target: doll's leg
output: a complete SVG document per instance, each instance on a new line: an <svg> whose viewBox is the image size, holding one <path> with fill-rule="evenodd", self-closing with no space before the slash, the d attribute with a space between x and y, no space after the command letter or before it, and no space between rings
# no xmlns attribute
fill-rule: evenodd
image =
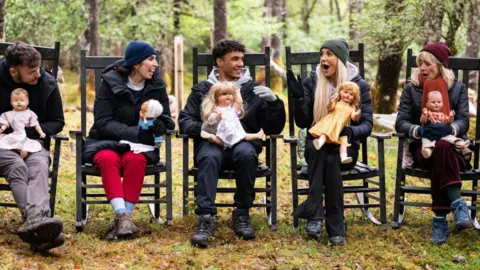
<svg viewBox="0 0 480 270"><path fill-rule="evenodd" d="M346 136L342 136L341 138L340 136L340 142L341 142L339 150L341 161L342 164L346 164L351 163L353 159L347 155L348 139Z"/></svg>
<svg viewBox="0 0 480 270"><path fill-rule="evenodd" d="M316 150L320 150L323 145L325 144L326 140L326 136L327 135L323 134L318 138L313 140L313 144Z"/></svg>
<svg viewBox="0 0 480 270"><path fill-rule="evenodd" d="M470 143L468 140L465 141L453 135L449 135L445 136L440 139L448 142L453 145L458 149L462 149L468 147Z"/></svg>
<svg viewBox="0 0 480 270"><path fill-rule="evenodd" d="M244 139L246 141L259 140L263 139L265 135L263 129L260 129L260 131L256 133L247 133Z"/></svg>
<svg viewBox="0 0 480 270"><path fill-rule="evenodd" d="M426 159L430 158L431 155L433 151L435 145L435 141L432 141L426 138L422 138L422 148L421 152L422 156Z"/></svg>

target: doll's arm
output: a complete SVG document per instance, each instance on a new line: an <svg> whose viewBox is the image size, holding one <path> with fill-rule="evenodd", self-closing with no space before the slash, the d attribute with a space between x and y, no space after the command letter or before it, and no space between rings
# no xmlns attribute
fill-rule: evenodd
<svg viewBox="0 0 480 270"><path fill-rule="evenodd" d="M4 132L8 127L7 125L3 125L3 123L0 127L0 134Z"/></svg>
<svg viewBox="0 0 480 270"><path fill-rule="evenodd" d="M360 120L361 112L361 110L360 109L356 110L354 109L351 114L351 120L357 122Z"/></svg>
<svg viewBox="0 0 480 270"><path fill-rule="evenodd" d="M240 88L236 88L235 94L236 96L236 101L234 107L235 105L235 111L241 111L241 110L243 106L243 100L240 92Z"/></svg>
<svg viewBox="0 0 480 270"><path fill-rule="evenodd" d="M36 125L38 126L35 126L35 128L40 137L41 139L42 137L42 139L46 137L46 135L43 131L40 125Z"/></svg>
<svg viewBox="0 0 480 270"><path fill-rule="evenodd" d="M428 119L428 110L427 108L423 108L422 114L420 118L420 122L423 126L424 125L427 123Z"/></svg>
<svg viewBox="0 0 480 270"><path fill-rule="evenodd" d="M335 107L337 102L338 102L339 97L338 93L335 93L330 99L327 105L327 109L328 111L332 111Z"/></svg>

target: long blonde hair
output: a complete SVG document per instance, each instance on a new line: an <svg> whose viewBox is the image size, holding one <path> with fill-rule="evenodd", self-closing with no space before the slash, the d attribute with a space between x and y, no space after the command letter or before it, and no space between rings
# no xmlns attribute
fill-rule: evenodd
<svg viewBox="0 0 480 270"><path fill-rule="evenodd" d="M320 71L317 75L317 82L314 100L313 121L312 125L316 123L326 115L328 114L327 105L329 101L330 97L330 86L331 84L328 78ZM346 66L343 62L338 59L337 69L335 74L336 76L335 86L338 86L344 82L348 80L348 71ZM320 70L321 68L319 63Z"/></svg>
<svg viewBox="0 0 480 270"><path fill-rule="evenodd" d="M445 68L443 64L432 54L431 53L426 51L422 51L417 55L416 60L417 66L421 65L420 64L420 60L421 58L432 63L436 64L439 72L442 77L447 84L449 90L452 86L455 78L455 76L452 70ZM421 85L420 84L418 77L420 73L420 68L416 68L412 70L412 74L410 79L413 84L417 86Z"/></svg>
<svg viewBox="0 0 480 270"><path fill-rule="evenodd" d="M233 83L229 82L216 82L210 89L207 96L203 100L201 106L201 112L202 122L206 122L211 113L214 112L217 105L217 98L222 95L229 94L233 95L233 99L232 104L235 104L237 100L236 93L236 87ZM240 110L239 118L241 119L245 115L245 111L243 105Z"/></svg>

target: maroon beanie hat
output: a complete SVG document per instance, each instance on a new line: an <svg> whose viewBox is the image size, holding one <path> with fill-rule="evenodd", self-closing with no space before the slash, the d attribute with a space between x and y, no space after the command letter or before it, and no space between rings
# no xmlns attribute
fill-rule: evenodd
<svg viewBox="0 0 480 270"><path fill-rule="evenodd" d="M448 68L449 58L452 55L450 49L442 42L435 42L437 43L432 43L425 46L423 48L421 51L425 51L429 52L435 56L443 65L444 67Z"/></svg>

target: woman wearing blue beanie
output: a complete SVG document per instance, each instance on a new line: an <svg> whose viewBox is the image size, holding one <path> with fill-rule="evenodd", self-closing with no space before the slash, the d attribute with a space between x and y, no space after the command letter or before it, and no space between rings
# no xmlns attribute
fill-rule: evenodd
<svg viewBox="0 0 480 270"><path fill-rule="evenodd" d="M350 126L344 128L341 135L346 136L351 145L347 150L348 155L354 160L348 164L340 164L339 145L333 144L327 144L317 151L313 144L313 137L308 132L305 152L305 156L308 166L309 193L306 200L296 208L293 214L295 217L307 219L306 234L316 239L320 234L324 219L330 243L334 245L342 245L345 241L344 202L343 184L340 170L347 170L354 167L358 157L359 141L369 136L373 126L373 110L370 93L370 85L360 77L357 67L348 61L349 49L347 41L343 39L330 39L323 43L320 50L320 63L303 82L296 79L292 71L288 70L288 83L292 93L294 104L294 118L298 127L308 129L328 114L327 105L330 99L335 93L335 88L344 82L349 81L356 83L360 89L360 102L361 116L359 122L352 122ZM322 203L325 194L325 211Z"/></svg>
<svg viewBox="0 0 480 270"><path fill-rule="evenodd" d="M110 240L117 238L127 238L137 234L139 230L133 221L131 216L135 205L138 201L143 184L147 164L155 164L159 162L159 149L154 147L154 136L163 135L166 129L174 129L174 123L171 118L166 86L156 70L158 66L155 49L147 43L140 41L133 41L128 44L125 53L125 58L114 63L105 69L102 73L102 83L99 89L96 89L96 97L94 107L94 123L85 144L83 154L84 162L95 164L100 172L104 189L107 197L111 204L116 216L106 238ZM139 113L142 103L151 99L156 100L163 106L163 114L155 119L150 126L139 126ZM133 149L135 144L147 145L148 150ZM119 143L126 140L129 144ZM123 173L123 183L121 178Z"/></svg>

